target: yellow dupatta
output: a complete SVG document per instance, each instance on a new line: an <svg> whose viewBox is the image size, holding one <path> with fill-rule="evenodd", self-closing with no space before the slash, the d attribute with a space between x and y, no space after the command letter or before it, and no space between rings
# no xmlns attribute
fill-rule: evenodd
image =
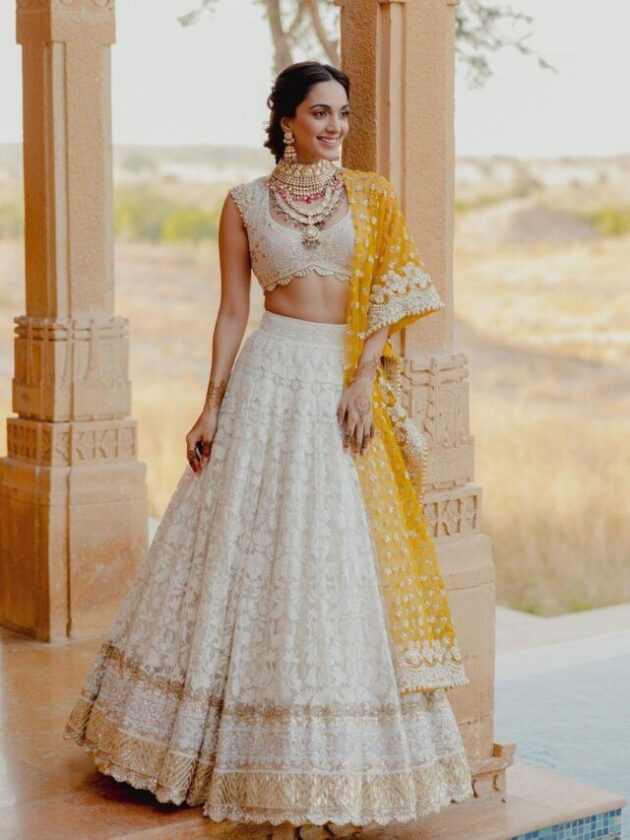
<svg viewBox="0 0 630 840"><path fill-rule="evenodd" d="M386 611L394 665L401 694L468 683L453 627L450 608L434 544L428 530L422 505L424 473L429 443L402 407L400 382L401 362L388 336L372 391L375 433L364 454L354 458L370 524ZM387 323L389 334L444 306L409 233L392 185L380 174L341 167L356 235L347 319L347 346L344 388L351 384L366 338Z"/></svg>

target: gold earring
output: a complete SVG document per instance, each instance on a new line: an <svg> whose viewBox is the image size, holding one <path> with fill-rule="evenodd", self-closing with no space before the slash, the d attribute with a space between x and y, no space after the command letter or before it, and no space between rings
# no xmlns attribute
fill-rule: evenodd
<svg viewBox="0 0 630 840"><path fill-rule="evenodd" d="M285 145L283 156L283 160L287 162L295 162L297 159L297 155L295 149L293 133L290 131L285 131L283 137Z"/></svg>

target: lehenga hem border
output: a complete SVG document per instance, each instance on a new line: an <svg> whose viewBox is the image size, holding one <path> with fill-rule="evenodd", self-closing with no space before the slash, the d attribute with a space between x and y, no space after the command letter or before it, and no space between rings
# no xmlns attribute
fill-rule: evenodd
<svg viewBox="0 0 630 840"><path fill-rule="evenodd" d="M93 756L96 768L101 773L112 778L117 782L129 784L133 789L148 791L162 804L187 805L191 807L201 807L203 816L215 822L229 821L242 824L252 823L256 824L269 823L276 826L287 821L295 826L312 825L324 825L330 822L342 825L350 824L359 827L365 827L371 824L384 825L392 823L411 823L429 815L442 811L451 804L465 801L474 796L466 753L456 753L447 757L453 763L455 780L449 793L443 786L438 793L432 792L432 798L413 812L393 813L371 813L358 819L348 819L348 812L334 811L321 812L290 810L273 810L268 807L242 809L234 805L211 805L198 795L186 796L176 793L174 788L160 784L154 776L144 774L113 761L109 754L99 749L77 730L67 727L63 733L63 738L74 742ZM232 772L219 778L219 783L227 778L239 775Z"/></svg>

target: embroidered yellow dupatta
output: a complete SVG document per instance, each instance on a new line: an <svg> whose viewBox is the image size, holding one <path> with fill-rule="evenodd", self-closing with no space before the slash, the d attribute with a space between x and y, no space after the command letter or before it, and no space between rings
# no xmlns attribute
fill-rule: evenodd
<svg viewBox="0 0 630 840"><path fill-rule="evenodd" d="M453 627L449 604L433 541L428 531L422 505L424 468L428 450L427 441L402 407L400 384L401 362L388 336L373 388L373 407L376 433L363 455L354 455L377 557L395 668L401 694L468 683ZM391 184L378 173L342 168L355 231L350 294L347 316L348 333L344 387L350 385L366 338L387 323L389 335L423 316L444 306L415 246Z"/></svg>

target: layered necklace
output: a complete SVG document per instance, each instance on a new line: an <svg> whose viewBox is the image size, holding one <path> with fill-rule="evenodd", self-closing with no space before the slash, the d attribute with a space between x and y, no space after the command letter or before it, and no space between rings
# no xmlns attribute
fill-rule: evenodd
<svg viewBox="0 0 630 840"><path fill-rule="evenodd" d="M320 240L320 229L336 208L343 193L343 180L340 169L331 161L322 158L313 163L305 164L281 159L271 173L268 184L269 189L280 212L288 219L299 224L302 228L302 238L304 243L311 246L317 245ZM321 203L314 208L308 206L320 199Z"/></svg>

